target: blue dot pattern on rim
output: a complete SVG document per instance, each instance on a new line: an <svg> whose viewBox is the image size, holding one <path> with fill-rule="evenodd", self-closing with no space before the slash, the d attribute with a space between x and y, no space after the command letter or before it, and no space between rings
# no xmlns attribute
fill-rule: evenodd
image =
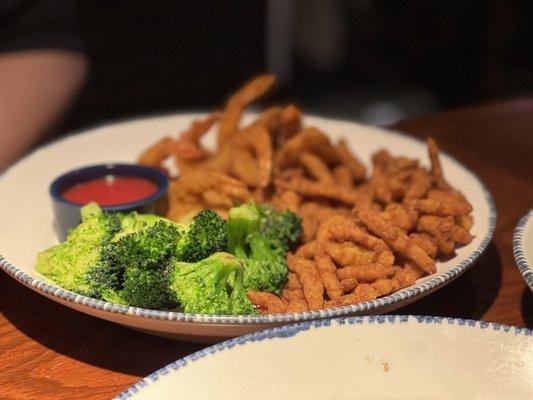
<svg viewBox="0 0 533 400"><path fill-rule="evenodd" d="M518 267L523 277L531 290L533 291L533 265L529 264L526 258L524 250L526 244L524 240L525 229L529 223L533 224L533 210L530 210L519 222L513 234L513 254ZM533 238L531 238L529 245L533 247Z"/></svg>
<svg viewBox="0 0 533 400"><path fill-rule="evenodd" d="M381 315L380 316L350 317L310 321L297 324L284 326L256 332L220 343L206 348L176 361L156 371L118 395L114 400L123 400L129 398L156 381L161 377L186 366L186 365L209 355L238 346L253 342L259 342L270 339L281 338L289 338L303 331L328 327L335 323L339 325L387 324L417 323L422 324L442 324L462 326L485 330L489 329L517 335L533 336L533 331L526 328L520 328L496 323L463 319L426 316L391 315Z"/></svg>

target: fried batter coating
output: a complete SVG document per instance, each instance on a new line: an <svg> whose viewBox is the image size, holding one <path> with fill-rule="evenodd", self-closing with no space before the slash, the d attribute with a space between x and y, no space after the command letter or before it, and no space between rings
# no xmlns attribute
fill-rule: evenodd
<svg viewBox="0 0 533 400"><path fill-rule="evenodd" d="M303 196L313 198L334 200L352 206L356 204L359 197L357 193L352 189L337 186L333 183L326 183L318 182L305 178L294 177L290 180L275 179L276 186L283 189L293 190Z"/></svg>
<svg viewBox="0 0 533 400"><path fill-rule="evenodd" d="M327 248L328 253L339 267L344 267L352 265L367 265L376 261L377 253L369 249L363 248L365 247L349 242L338 243L330 242Z"/></svg>
<svg viewBox="0 0 533 400"><path fill-rule="evenodd" d="M261 314L272 314L285 313L287 310L287 303L275 295L271 293L252 291L250 291L246 294L253 305L259 308Z"/></svg>
<svg viewBox="0 0 533 400"><path fill-rule="evenodd" d="M334 168L332 172L334 181L337 185L350 188L354 188L354 176L350 169L345 165L339 165Z"/></svg>
<svg viewBox="0 0 533 400"><path fill-rule="evenodd" d="M259 177L257 161L250 151L244 148L237 147L232 149L232 157L235 161L230 164L229 174L242 182L249 187L259 187Z"/></svg>
<svg viewBox="0 0 533 400"><path fill-rule="evenodd" d="M400 286L398 280L392 279L383 278L377 280L370 285L375 289L377 293L377 297L385 296L399 290Z"/></svg>
<svg viewBox="0 0 533 400"><path fill-rule="evenodd" d="M439 155L439 151L435 141L431 138L427 138L427 142L429 158L431 163L431 173L433 177L438 188L444 190L450 190L451 186L445 180L440 162Z"/></svg>
<svg viewBox="0 0 533 400"><path fill-rule="evenodd" d="M338 269L337 274L338 278L341 280L352 278L356 279L358 282L362 282L371 283L379 279L387 278L393 275L394 271L392 265L385 265L377 263L361 266L350 266Z"/></svg>
<svg viewBox="0 0 533 400"><path fill-rule="evenodd" d="M441 200L427 199L422 199L418 200L414 200L412 203L413 207L418 211L424 214L428 214L435 215L443 217L450 216L456 216L467 215L472 211L472 207L469 203L465 202Z"/></svg>
<svg viewBox="0 0 533 400"><path fill-rule="evenodd" d="M321 224L317 234L315 259L317 268L324 283L328 296L332 299L336 299L344 293L336 274L337 268L328 252L329 243L333 242L351 241L358 243L367 248L380 252L388 250L387 246L382 240L370 235L357 226L354 220L350 218L339 216L334 216Z"/></svg>
<svg viewBox="0 0 533 400"><path fill-rule="evenodd" d="M305 299L304 294L302 289L283 289L281 298L286 301L289 302L295 300L303 300Z"/></svg>
<svg viewBox="0 0 533 400"><path fill-rule="evenodd" d="M302 237L302 241L306 243L315 239L320 223L336 215L349 215L349 211L347 209L330 207L319 203L310 201L302 204L298 210L298 213L302 219L302 228L303 232Z"/></svg>
<svg viewBox="0 0 533 400"><path fill-rule="evenodd" d="M353 292L353 291L358 284L359 283L357 279L355 278L345 278L347 279L342 279L340 282L343 289L344 293L348 293Z"/></svg>
<svg viewBox="0 0 533 400"><path fill-rule="evenodd" d="M270 137L265 127L261 125L252 125L232 137L231 142L237 147L248 149L248 150L253 152L257 160L258 182L258 187L266 187L270 182L272 170L272 146ZM238 160L233 160L233 162L238 162Z"/></svg>
<svg viewBox="0 0 533 400"><path fill-rule="evenodd" d="M394 225L406 232L409 232L415 229L418 217L418 213L411 207L403 204L397 203L394 203L387 205L385 209L381 214L385 219Z"/></svg>
<svg viewBox="0 0 533 400"><path fill-rule="evenodd" d="M340 300L341 305L350 305L372 300L376 299L378 297L378 293L376 289L372 285L365 283L360 283L355 289L353 293L342 296Z"/></svg>
<svg viewBox="0 0 533 400"><path fill-rule="evenodd" d="M195 161L203 159L209 155L209 152L201 146L200 139L209 131L213 124L220 120L220 113L214 113L203 119L198 119L193 121L187 130L182 133L177 141L173 143L171 149L173 155L184 160L191 161Z"/></svg>
<svg viewBox="0 0 533 400"><path fill-rule="evenodd" d="M298 213L299 208L302 200L300 196L294 191L290 190L285 190L275 195L273 199L272 198L272 203L274 207L277 211L283 211L288 210L294 213Z"/></svg>
<svg viewBox="0 0 533 400"><path fill-rule="evenodd" d="M313 241L302 244L296 251L295 255L304 259L310 260L314 260L314 256L316 251L316 241L313 240Z"/></svg>
<svg viewBox="0 0 533 400"><path fill-rule="evenodd" d="M228 176L220 173L199 171L200 172L190 172L181 176L177 179L171 182L169 189L169 201L171 205L169 209L168 217L173 218L182 219L177 217L182 216L196 207L206 208L223 209L228 209L237 204L250 200L250 194L243 183ZM192 205L188 208L187 204Z"/></svg>
<svg viewBox="0 0 533 400"><path fill-rule="evenodd" d="M169 137L164 137L155 143L143 152L138 158L138 163L142 165L153 167L159 167L162 162L170 155L170 150L174 141Z"/></svg>
<svg viewBox="0 0 533 400"><path fill-rule="evenodd" d="M425 273L413 263L409 262L406 262L403 267L397 266L394 267L395 271L392 279L398 282L399 288L404 288L413 285L420 277L424 276Z"/></svg>
<svg viewBox="0 0 533 400"><path fill-rule="evenodd" d="M293 299L288 302L288 303L286 311L288 313L294 313L310 311L309 310L307 303L305 299Z"/></svg>
<svg viewBox="0 0 533 400"><path fill-rule="evenodd" d="M321 182L328 184L333 184L334 180L328 166L321 158L317 156L312 153L306 152L302 152L299 157L299 161L304 167L309 175L313 178Z"/></svg>
<svg viewBox="0 0 533 400"><path fill-rule="evenodd" d="M305 298L307 302L309 310L318 310L323 308L324 300L323 296L324 292L324 286L322 280L314 262L309 260L304 259L288 252L287 257L287 263L290 271L295 272L301 283Z"/></svg>
<svg viewBox="0 0 533 400"><path fill-rule="evenodd" d="M439 253L447 257L455 252L455 242L462 244L467 244L471 242L472 236L463 228L455 224L455 220L450 216L443 218L430 215L425 215L420 218L417 225L417 231L419 232L426 233L434 237L437 243Z"/></svg>
<svg viewBox="0 0 533 400"><path fill-rule="evenodd" d="M418 160L412 159L407 158L402 156L398 157L394 157L386 150L380 150L375 153L372 157L373 164L375 168L377 167L382 169L385 173L391 174L398 173L398 172L416 168L418 165Z"/></svg>
<svg viewBox="0 0 533 400"><path fill-rule="evenodd" d="M287 140L276 155L275 165L277 169L291 168L299 165L299 157L301 153L306 152L312 153L316 155L329 165L333 165L338 163L338 157L335 149L330 142L329 138L322 132L315 128L311 127L302 130L294 136Z"/></svg>
<svg viewBox="0 0 533 400"><path fill-rule="evenodd" d="M357 182L361 182L365 179L366 171L365 167L355 156L349 149L344 139L341 139L337 144L335 148L339 159L342 164L349 168L353 175L353 177Z"/></svg>
<svg viewBox="0 0 533 400"><path fill-rule="evenodd" d="M421 233L416 233L414 232L409 234L409 238L416 244L420 247L433 259L435 259L437 254L437 249L436 240L431 236L427 234Z"/></svg>
<svg viewBox="0 0 533 400"><path fill-rule="evenodd" d="M287 281L284 286L285 289L302 289L302 286L296 273L292 272L289 272L288 275Z"/></svg>
<svg viewBox="0 0 533 400"><path fill-rule="evenodd" d="M465 230L469 232L473 225L473 219L474 218L469 215L462 215L455 218L457 225L458 225Z"/></svg>
<svg viewBox="0 0 533 400"><path fill-rule="evenodd" d="M391 191L389 179L383 168L376 166L373 171L370 181L375 193L375 197L381 202L385 204L388 204L392 202L392 191Z"/></svg>
<svg viewBox="0 0 533 400"><path fill-rule="evenodd" d="M433 182L431 175L422 169L417 169L411 174L410 181L403 197L403 201L406 202L416 199L420 199L424 197L432 186Z"/></svg>
<svg viewBox="0 0 533 400"><path fill-rule="evenodd" d="M411 240L398 228L389 222L378 213L371 210L367 210L363 209L358 211L357 215L363 223L371 232L380 237L392 248L416 264L420 268L429 274L436 272L436 268L435 261L428 256L426 252Z"/></svg>
<svg viewBox="0 0 533 400"><path fill-rule="evenodd" d="M263 95L271 87L275 80L274 75L260 75L248 83L238 91L231 96L228 100L220 121L218 135L218 141L219 149L223 145L235 134L239 131L238 125L244 111L248 105Z"/></svg>

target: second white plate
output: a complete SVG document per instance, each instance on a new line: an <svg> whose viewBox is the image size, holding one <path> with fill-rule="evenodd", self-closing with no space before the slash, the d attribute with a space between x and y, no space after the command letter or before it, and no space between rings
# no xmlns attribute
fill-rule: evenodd
<svg viewBox="0 0 533 400"><path fill-rule="evenodd" d="M438 400L464 399L503 400L523 400L533 398L533 331L478 321L417 316L379 316L373 317L317 321L283 327L255 333L207 348L175 362L155 372L117 397L117 400L168 400L172 399L267 400L299 399L314 400L332 399L345 400L427 399Z"/></svg>

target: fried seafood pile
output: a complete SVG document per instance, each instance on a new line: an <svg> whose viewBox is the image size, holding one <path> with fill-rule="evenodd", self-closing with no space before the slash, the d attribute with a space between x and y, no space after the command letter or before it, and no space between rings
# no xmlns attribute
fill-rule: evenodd
<svg viewBox="0 0 533 400"><path fill-rule="evenodd" d="M229 98L224 111L194 122L178 139L164 138L145 151L139 158L139 163L162 168L170 157L181 173L170 184L168 218L179 222L208 207L225 217L231 207L245 202L270 203L278 210L289 210L301 216L303 230L298 247L286 255L289 273L280 296L264 292L248 292L248 298L264 313L300 312L348 305L375 299L411 285L419 278L436 272L436 260L452 257L456 247L471 243L472 207L465 197L445 180L439 159L438 149L432 138L427 141L430 163L429 171L418 164L418 160L392 155L385 149L373 154L370 172L353 153L343 139L334 144L319 128L303 126L301 112L293 105L268 108L246 126L240 127L241 118L247 106L266 92L274 82L273 76L263 75L254 79ZM217 152L210 152L200 144L200 139L217 123Z"/></svg>

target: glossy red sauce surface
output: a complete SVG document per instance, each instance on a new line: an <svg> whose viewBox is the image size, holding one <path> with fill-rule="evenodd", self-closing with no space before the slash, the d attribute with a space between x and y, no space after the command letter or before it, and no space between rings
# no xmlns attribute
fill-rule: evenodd
<svg viewBox="0 0 533 400"><path fill-rule="evenodd" d="M156 184L149 180L142 178L134 177L109 176L105 177L86 181L70 187L61 194L68 201L78 204L86 204L93 201L102 206L114 205L128 203L140 200L150 196L156 192L158 188Z"/></svg>

